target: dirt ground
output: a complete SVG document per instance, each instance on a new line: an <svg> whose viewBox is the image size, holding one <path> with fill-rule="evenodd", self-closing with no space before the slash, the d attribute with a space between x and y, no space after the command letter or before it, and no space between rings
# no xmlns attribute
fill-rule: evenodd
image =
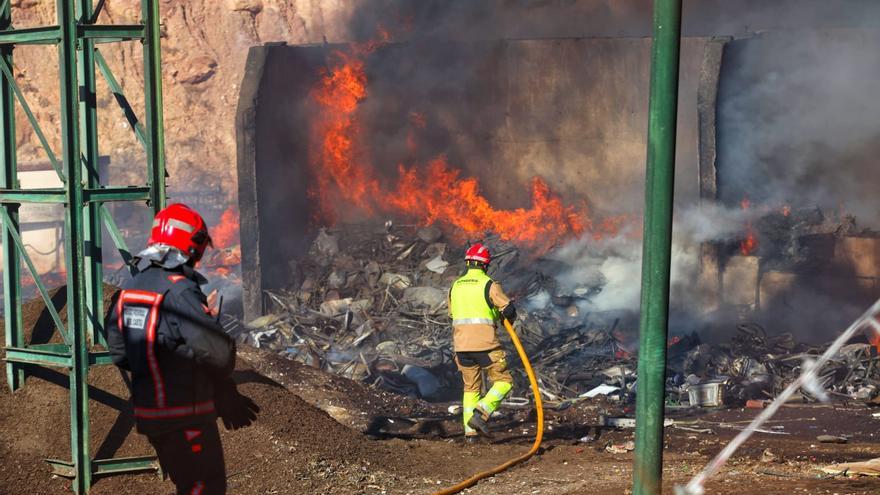
<svg viewBox="0 0 880 495"><path fill-rule="evenodd" d="M235 377L243 393L253 398L263 409L257 422L249 428L223 433L230 494L428 494L529 450L535 428L533 413L527 410L511 410L495 422L496 437L474 445L462 444L459 421L445 410L449 404L430 404L389 394L254 350L242 349ZM829 477L817 469L828 464L880 458L880 422L866 406L857 404L814 405L792 404L783 408L767 428L775 433L757 433L707 487L707 493L826 493L831 494L880 493L880 479ZM514 493L539 494L629 493L633 452L609 453L606 448L632 440L633 431L598 428L599 415L621 413L616 405L599 400L579 403L563 411L547 410L547 438L538 456L465 492L476 494ZM33 369L25 387L12 394L4 384L0 389L0 488L2 494L64 494L70 482L51 475L44 458L69 458L69 407L66 375L59 370ZM696 473L758 412L749 408L713 411L674 413L677 426L668 428L664 467L664 493ZM90 371L91 452L101 458L151 454L149 444L134 431L126 387L118 370L108 365ZM96 494L173 493L173 486L153 473L99 478L91 491ZM25 317L32 327L45 324L39 304L29 304ZM847 444L822 444L815 440L820 434L849 435ZM44 327L28 331L35 341L50 339Z"/></svg>

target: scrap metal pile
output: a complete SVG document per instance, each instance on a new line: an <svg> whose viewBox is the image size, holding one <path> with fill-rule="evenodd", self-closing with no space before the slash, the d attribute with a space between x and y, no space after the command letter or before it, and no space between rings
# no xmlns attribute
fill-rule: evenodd
<svg viewBox="0 0 880 495"><path fill-rule="evenodd" d="M464 272L463 253L468 240L448 241L439 229L388 225L375 227L355 225L320 231L307 256L293 262L294 279L289 290L265 291L266 315L245 325L239 338L252 346L271 349L284 356L324 370L391 390L432 400L457 399L461 386L453 359L447 296L451 283ZM596 317L583 310L590 295L601 290L601 280L594 286L564 287L552 276L562 270L558 262L533 257L511 244L492 237L483 240L491 247L494 258L489 272L519 304L521 316L515 325L534 363L548 400L573 398L608 379L603 373L583 373L584 369L604 369L632 362L612 317ZM547 294L554 303L539 311L523 311L524 302L539 294ZM516 376L518 391L528 391L528 381L523 373ZM515 373L520 369L511 348L510 356Z"/></svg>
<svg viewBox="0 0 880 495"><path fill-rule="evenodd" d="M757 324L739 324L735 335L729 343L711 346L700 343L695 334L670 346L669 366L673 370L667 386L668 396L677 391L683 396L682 401L695 405L743 404L749 402L756 404L774 398L803 371L804 365L822 354L828 346L811 346L795 342L790 334L771 336ZM819 383L828 396L863 401L877 401L880 394L880 357L875 346L867 342L854 342L843 346L837 355L817 372ZM801 389L800 394L804 401L815 401L821 399L822 392Z"/></svg>
<svg viewBox="0 0 880 495"><path fill-rule="evenodd" d="M264 292L267 314L237 329L239 341L330 372L397 392L434 401L457 400L461 386L453 359L447 296L451 282L464 272L462 254L469 240L449 240L434 227L394 226L390 222L383 226L351 225L320 231L307 255L292 263L293 278L290 289ZM568 267L559 261L534 255L492 236L487 239L494 255L490 271L522 309L515 326L535 368L545 400L561 405L601 395L624 404L634 401L636 378L636 314L625 312L590 312L589 300L604 288L602 276L589 285L569 286L559 280ZM823 350L795 343L790 335L770 336L757 325L743 324L728 344L708 346L695 333L670 340L667 397L671 404L717 406L771 398L799 373L805 360ZM851 344L843 349L839 358L820 371L822 381L831 394L866 400L874 399L880 391L880 365L871 344ZM518 394L528 394L528 383L514 352L508 348ZM538 309L529 308L529 300L550 299ZM502 331L502 344L511 347Z"/></svg>

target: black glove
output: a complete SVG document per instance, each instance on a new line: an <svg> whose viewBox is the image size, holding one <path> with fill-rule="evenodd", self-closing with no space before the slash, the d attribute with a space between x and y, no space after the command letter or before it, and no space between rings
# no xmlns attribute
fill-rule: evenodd
<svg viewBox="0 0 880 495"><path fill-rule="evenodd" d="M510 322L513 323L516 319L517 314L516 309L512 301L510 301L501 312L502 316Z"/></svg>
<svg viewBox="0 0 880 495"><path fill-rule="evenodd" d="M215 405L218 416L222 419L224 426L227 430L234 430L248 426L255 421L260 410L259 406L250 398L239 393L235 382L229 377L220 380L216 385L215 396Z"/></svg>

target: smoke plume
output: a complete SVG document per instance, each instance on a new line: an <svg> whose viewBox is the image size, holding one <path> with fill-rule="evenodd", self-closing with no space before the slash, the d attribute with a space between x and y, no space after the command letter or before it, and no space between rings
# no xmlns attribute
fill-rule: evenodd
<svg viewBox="0 0 880 495"><path fill-rule="evenodd" d="M880 199L875 192L880 175L876 162L880 146L880 122L877 117L880 107L880 51L876 50L880 33L860 31L797 31L768 34L754 39L732 42L727 47L723 64L718 111L718 159L719 191L723 200L731 204L747 197L756 203L793 204L801 207L818 206L827 211L841 208L857 217L863 225L878 227Z"/></svg>

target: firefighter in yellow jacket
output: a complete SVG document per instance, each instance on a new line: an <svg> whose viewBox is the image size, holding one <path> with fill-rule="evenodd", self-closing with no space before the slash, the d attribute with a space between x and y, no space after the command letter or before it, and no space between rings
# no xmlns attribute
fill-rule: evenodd
<svg viewBox="0 0 880 495"><path fill-rule="evenodd" d="M490 252L484 245L477 243L469 248L466 253L467 272L453 283L449 293L449 311L453 327L453 342L457 365L462 374L464 384L463 405L463 420L466 439L473 442L480 432L486 436L491 436L488 426L489 417L497 408L510 391L513 383L512 377L507 368L506 356L496 335L496 325L502 316L512 323L516 317L516 309L509 297L504 293L500 284L494 281L487 275L486 270L491 260ZM481 371L485 370L492 385L486 395L481 398L482 380Z"/></svg>

